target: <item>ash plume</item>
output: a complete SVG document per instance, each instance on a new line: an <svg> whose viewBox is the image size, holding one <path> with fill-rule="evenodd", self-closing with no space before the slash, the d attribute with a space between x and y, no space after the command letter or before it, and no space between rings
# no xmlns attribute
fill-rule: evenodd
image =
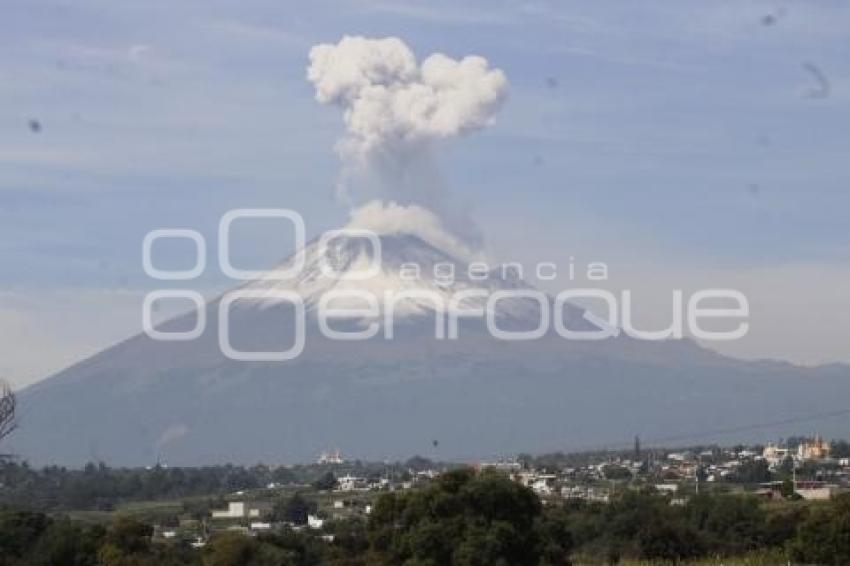
<svg viewBox="0 0 850 566"><path fill-rule="evenodd" d="M415 235L427 243L439 249L450 250L459 258L469 260L478 257L475 251L469 248L467 243L452 235L445 227L441 219L431 211L415 204L401 205L393 201L382 201L374 200L351 211L349 223L344 228L359 229L366 229L379 234L390 234L407 233Z"/></svg>
<svg viewBox="0 0 850 566"><path fill-rule="evenodd" d="M178 424L173 424L166 428L162 434L160 435L155 444L156 451L162 451L165 447L186 435L189 431L188 427L182 423L176 423Z"/></svg>
<svg viewBox="0 0 850 566"><path fill-rule="evenodd" d="M491 68L487 60L478 56L468 56L458 60L439 53L432 54L419 63L411 50L402 40L393 37L377 39L346 35L337 44L318 44L310 50L307 77L315 86L317 102L342 108L346 131L336 148L344 164L337 195L350 204L374 198L391 200L401 205L421 205L434 211L461 236L474 239L464 213L450 208L446 200L435 158L436 145L441 141L475 132L490 125L506 97L507 81L503 71Z"/></svg>

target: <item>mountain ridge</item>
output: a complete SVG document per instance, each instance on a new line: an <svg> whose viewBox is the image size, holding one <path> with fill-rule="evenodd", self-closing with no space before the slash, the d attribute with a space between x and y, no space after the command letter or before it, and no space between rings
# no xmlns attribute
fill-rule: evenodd
<svg viewBox="0 0 850 566"><path fill-rule="evenodd" d="M525 451L546 451L634 436L661 437L670 431L715 430L718 422L730 426L777 420L781 416L823 412L823 398L845 398L850 391L850 372L847 367L801 368L777 362L745 362L726 357L690 341L645 342L622 336L597 342L570 342L551 332L531 342L503 342L490 337L477 321L461 321L458 340L438 340L434 334L434 311L409 309L396 322L394 338L347 342L324 339L311 318L302 355L288 362L234 361L219 351L217 312L225 293L207 302L207 327L198 339L187 342L158 342L140 333L21 391L22 423L10 444L17 453L38 463L80 464L98 458L113 464L144 465L163 455L174 465L222 462L290 462L310 460L330 445L362 458L405 457L425 452L432 439L439 439L443 458L483 457ZM287 305L271 301L261 309L232 306L231 331L237 349L277 349L292 334L280 328L293 314ZM381 258L396 270L399 258L444 257L461 264L465 261L441 252L421 239L383 234L387 254ZM521 309L508 309L498 318L509 328L521 328L535 312L523 303ZM236 289L299 288L297 283L249 281ZM395 288L433 288L433 277L422 282L402 282L392 277L382 283ZM192 320L188 313L162 324L160 330L178 329ZM525 283L495 278L487 289L517 288ZM569 306L565 322L584 321L582 308ZM453 281L454 290L476 287L478 281ZM358 259L349 254L340 265L351 267Z"/></svg>

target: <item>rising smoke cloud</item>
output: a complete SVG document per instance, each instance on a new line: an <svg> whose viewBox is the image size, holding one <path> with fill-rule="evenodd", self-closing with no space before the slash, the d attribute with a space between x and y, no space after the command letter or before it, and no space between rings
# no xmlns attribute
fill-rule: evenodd
<svg viewBox="0 0 850 566"><path fill-rule="evenodd" d="M440 217L428 209L415 204L401 205L393 201L375 201L370 202L351 211L349 222L345 228L350 229L364 229L379 234L413 234L429 244L441 250L451 250L456 257L469 261L476 258L476 253L464 242L447 231Z"/></svg>
<svg viewBox="0 0 850 566"><path fill-rule="evenodd" d="M349 184L354 178L364 179L368 189L365 196L392 199L402 205L421 204L446 217L442 187L434 159L434 146L440 141L474 132L491 124L506 95L507 81L503 71L490 68L486 59L478 56L468 56L458 60L439 53L432 54L419 63L410 48L399 38L376 39L346 35L337 44L319 44L310 49L307 78L315 85L317 101L343 108L346 133L336 146L344 165L339 191L345 200L352 202Z"/></svg>
<svg viewBox="0 0 850 566"><path fill-rule="evenodd" d="M189 431L188 427L182 423L176 423L178 424L173 424L166 428L164 432L160 435L155 444L156 449L160 451L170 444L185 436Z"/></svg>

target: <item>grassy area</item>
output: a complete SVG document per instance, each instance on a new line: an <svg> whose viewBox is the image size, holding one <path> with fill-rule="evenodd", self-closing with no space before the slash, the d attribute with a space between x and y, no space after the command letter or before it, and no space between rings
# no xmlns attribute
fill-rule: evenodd
<svg viewBox="0 0 850 566"><path fill-rule="evenodd" d="M318 492L313 488L305 486L294 487L289 486L280 488L248 490L240 493L232 493L221 497L222 501L275 501L289 497L296 493L300 493L310 500L315 501L320 515L330 518L345 518L354 514L354 509L363 509L374 502L383 492ZM173 517L186 518L187 514L186 508L190 503L208 501L211 497L198 496L173 500L152 500L121 503L111 510L74 510L62 513L73 519L88 523L97 523L106 524L118 517L129 517L143 522L160 523L166 518ZM334 501L343 500L347 503L344 508L334 508Z"/></svg>
<svg viewBox="0 0 850 566"><path fill-rule="evenodd" d="M168 500L164 501L146 501L130 502L122 504L110 511L90 510L77 510L66 513L70 518L88 523L107 523L119 516L125 516L145 522L154 522L159 518L167 516L179 515L184 512L183 500Z"/></svg>

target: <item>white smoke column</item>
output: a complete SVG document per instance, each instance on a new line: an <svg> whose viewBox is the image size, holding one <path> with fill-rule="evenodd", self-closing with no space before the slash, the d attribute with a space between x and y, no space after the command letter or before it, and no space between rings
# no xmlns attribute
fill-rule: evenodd
<svg viewBox="0 0 850 566"><path fill-rule="evenodd" d="M490 68L486 59L478 56L469 56L456 60L439 53L432 54L419 65L411 49L401 40L393 37L381 39L345 36L336 44L319 44L310 49L308 78L316 87L316 99L323 104L337 105L343 109L347 133L337 148L346 165L346 172L364 175L377 174L381 182L384 197L395 199L403 204L418 203L440 209L439 181L433 163L432 149L434 142L476 131L491 124L506 95L508 81L500 70Z"/></svg>
<svg viewBox="0 0 850 566"><path fill-rule="evenodd" d="M189 431L188 427L182 423L178 423L169 426L160 436L156 442L155 447L160 452L163 448L186 435Z"/></svg>
<svg viewBox="0 0 850 566"><path fill-rule="evenodd" d="M470 261L481 258L462 241L447 231L441 219L433 212L416 204L402 205L392 201L376 201L370 202L351 211L349 223L345 227L349 229L365 229L382 235L389 234L413 234L425 242L441 250L451 250L453 256L466 261Z"/></svg>

